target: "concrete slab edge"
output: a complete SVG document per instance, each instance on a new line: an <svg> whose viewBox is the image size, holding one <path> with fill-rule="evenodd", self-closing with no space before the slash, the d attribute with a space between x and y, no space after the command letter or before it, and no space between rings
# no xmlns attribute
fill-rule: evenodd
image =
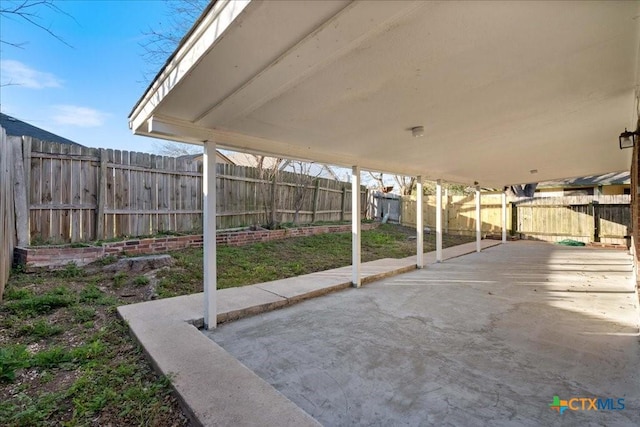
<svg viewBox="0 0 640 427"><path fill-rule="evenodd" d="M157 322L150 326L143 320L133 317L129 323L125 314L118 310L118 314L129 326L131 335L141 346L155 371L169 378L173 392L190 421L197 426L224 425L236 425L248 422L253 425L288 425L315 426L320 425L313 418L219 346L205 336L189 323L175 319ZM223 385L224 392L217 388L218 395L208 397L207 391L216 392L215 384ZM166 347L167 339L181 341L171 346ZM239 399L247 393L251 395L251 399ZM181 357L176 357L176 353L180 353Z"/></svg>

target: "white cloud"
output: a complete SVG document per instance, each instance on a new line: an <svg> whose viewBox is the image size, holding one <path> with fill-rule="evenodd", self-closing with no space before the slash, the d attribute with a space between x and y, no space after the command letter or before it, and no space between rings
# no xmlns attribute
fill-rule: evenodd
<svg viewBox="0 0 640 427"><path fill-rule="evenodd" d="M14 60L0 60L0 71L2 75L2 85L18 85L27 88L35 89L52 88L62 87L62 80L50 73L38 71L29 67L21 62Z"/></svg>
<svg viewBox="0 0 640 427"><path fill-rule="evenodd" d="M69 125L83 127L98 127L103 125L109 114L90 108L71 105L57 105L53 107L55 111L53 119L56 123L63 125Z"/></svg>

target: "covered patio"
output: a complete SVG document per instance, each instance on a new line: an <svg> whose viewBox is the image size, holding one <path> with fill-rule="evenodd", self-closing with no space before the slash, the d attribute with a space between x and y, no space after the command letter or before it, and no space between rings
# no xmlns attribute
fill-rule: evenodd
<svg viewBox="0 0 640 427"><path fill-rule="evenodd" d="M437 179L437 200L441 201L442 180L476 186L476 219L480 218L480 187L501 189L508 185L628 170L632 151L618 149L617 137L625 128L636 129L636 99L639 22L637 2L475 2L471 3L407 1L212 1L130 113L130 126L135 133L205 146L205 323L207 328L215 328L216 310L215 232L216 226L215 147L352 167L352 195L357 195L363 169L418 177L417 202L421 206L422 178ZM353 285L360 286L360 198L352 197ZM421 267L423 215L417 215L417 267ZM436 235L442 237L441 214L436 221ZM436 249L441 253L441 238Z"/></svg>
<svg viewBox="0 0 640 427"><path fill-rule="evenodd" d="M628 170L632 164L632 189L638 185L638 146L623 150L618 148L618 136L624 129L637 130L639 26L639 2L519 2L326 1L212 1L134 107L129 122L133 133L204 145L205 244L204 301L200 300L205 330L215 330L219 308L216 289L216 147L351 167L352 195L358 195L362 169L417 177L417 204L421 207L422 179L437 180L436 200L442 202L442 181L475 185L477 238L474 251L481 252L480 213L481 188L501 189L510 185ZM487 270L478 262L467 276L451 279L466 264L445 262L440 266L411 274L410 282L429 293L444 288L423 285L421 273L446 287L475 291L485 281L489 293L522 292L521 272L495 264ZM633 338L625 341L620 369L638 372L637 351L625 346L637 336L637 299L634 273L627 270L623 281L602 285L633 300L623 333ZM360 257L360 199L354 196L352 203L352 263L349 282L358 289L364 279ZM520 336L507 331L511 328L529 334L538 308L543 314L556 295L544 286L546 301L531 304L527 326L507 321L499 338L518 342ZM636 393L634 387L600 390L590 388L591 380L571 388L571 378L558 378L552 369L547 382L565 381L558 393ZM585 267L563 276L561 283L582 281L585 273L591 278L589 251L565 253L578 258L575 264ZM514 262L520 269L540 269L543 276L554 277L553 257L544 255L529 262ZM423 219L418 208L415 269L426 265L422 242ZM442 228L441 209L437 209L435 263L445 261L441 244ZM212 363L235 360L223 351L198 343ZM492 251L527 258L525 246L508 244ZM638 195L632 190L634 249L638 243ZM258 392L248 385L248 401L262 395L280 399L262 382ZM555 348L563 342L550 342L553 363L571 355ZM314 422L294 405L291 420ZM602 354L609 354L603 344L589 363L594 370ZM513 296L514 307L528 306L528 297ZM593 317L608 326L608 316L623 315L611 307L605 318ZM158 328L148 321L136 334ZM618 328L606 329L602 337L617 336ZM510 415L491 411L485 420ZM242 388L244 383L228 378L229 386ZM607 299L609 290L587 295ZM177 338L185 348L193 348L183 341L191 332ZM492 300L478 299L491 312ZM475 260L496 262L480 253ZM581 309L564 309L556 313L578 313ZM584 332L580 327L568 330L567 335ZM174 315L183 323L194 316ZM402 292L403 287L390 286L384 290ZM549 393L550 389L541 386L532 392ZM561 298L580 306L578 298ZM571 327L578 326L576 319L566 318ZM503 242L507 234L503 219ZM378 307L380 317L386 308Z"/></svg>

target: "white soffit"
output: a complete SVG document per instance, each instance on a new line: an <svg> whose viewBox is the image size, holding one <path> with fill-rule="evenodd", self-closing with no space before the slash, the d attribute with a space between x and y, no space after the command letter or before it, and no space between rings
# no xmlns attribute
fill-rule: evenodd
<svg viewBox="0 0 640 427"><path fill-rule="evenodd" d="M133 111L130 120L135 133L191 142L214 140L222 147L369 169L499 187L505 185L626 170L630 164L630 150L619 151L616 138L624 128L635 129L636 112L635 97L640 24L638 2L533 2L301 1L233 2L219 1L214 4ZM425 137L412 138L410 127L424 125Z"/></svg>

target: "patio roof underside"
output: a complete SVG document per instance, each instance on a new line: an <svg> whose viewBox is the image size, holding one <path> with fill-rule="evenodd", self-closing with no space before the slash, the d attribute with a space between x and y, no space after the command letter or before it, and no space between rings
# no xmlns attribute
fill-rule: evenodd
<svg viewBox="0 0 640 427"><path fill-rule="evenodd" d="M217 1L207 10L133 110L129 121L134 133L187 142L215 141L219 147L380 171L496 187L507 185L628 170L631 150L619 150L617 138L622 129L636 129L636 95L639 40L639 2L394 2L302 1L237 2ZM409 128L421 125L425 127L425 137L413 138Z"/></svg>

